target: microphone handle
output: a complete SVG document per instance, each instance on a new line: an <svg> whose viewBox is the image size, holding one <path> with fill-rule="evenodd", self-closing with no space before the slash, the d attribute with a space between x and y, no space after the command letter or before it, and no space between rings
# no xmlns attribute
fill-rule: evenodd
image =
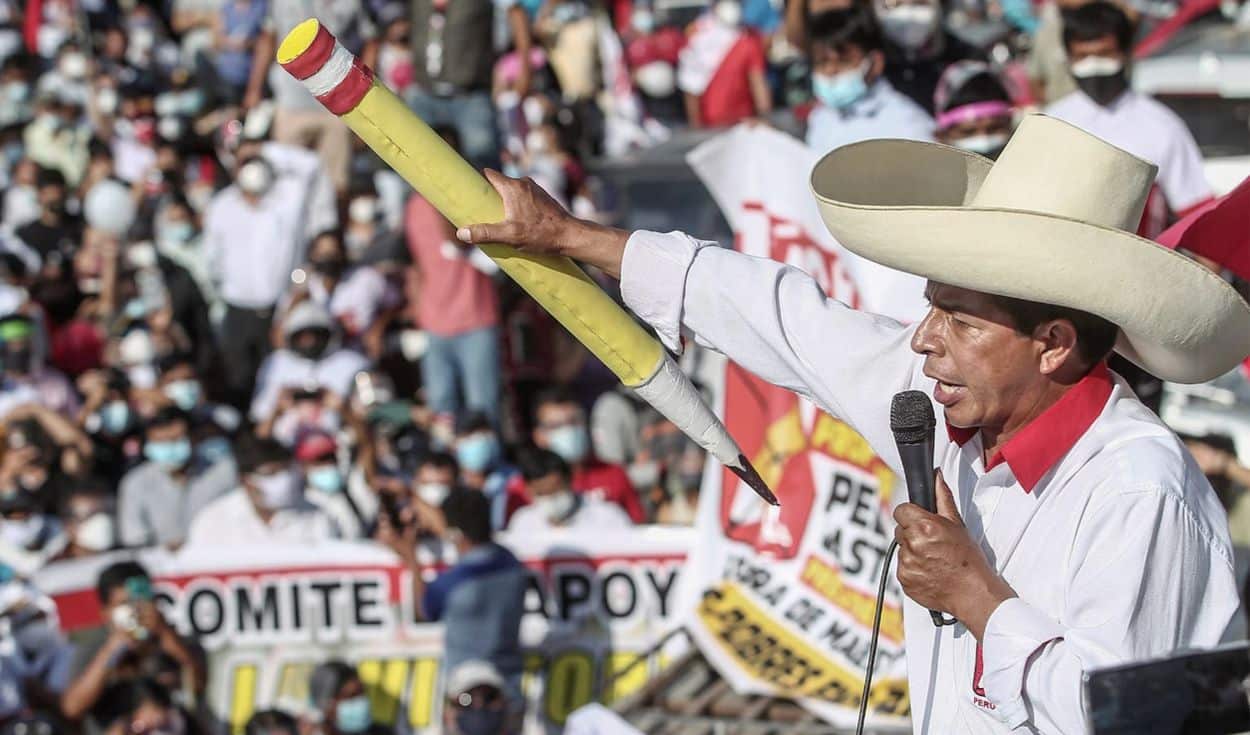
<svg viewBox="0 0 1250 735"><path fill-rule="evenodd" d="M932 463L934 454L933 443L931 439L920 443L898 444L898 448L910 501L931 513L936 513L935 476ZM936 628L951 624L940 611L929 610L930 616Z"/></svg>

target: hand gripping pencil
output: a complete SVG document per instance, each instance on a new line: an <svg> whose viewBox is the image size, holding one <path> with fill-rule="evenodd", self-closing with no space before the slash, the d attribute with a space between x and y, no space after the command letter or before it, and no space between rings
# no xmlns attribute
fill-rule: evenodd
<svg viewBox="0 0 1250 735"><path fill-rule="evenodd" d="M368 67L346 49L315 19L308 19L292 30L278 47L277 62L301 83L331 112L338 116L390 166L457 227L503 220L503 201L489 183L379 81ZM718 419L654 337L639 326L568 258L526 254L504 245L484 244L479 247L634 391L740 477L766 501L776 506L777 500Z"/></svg>

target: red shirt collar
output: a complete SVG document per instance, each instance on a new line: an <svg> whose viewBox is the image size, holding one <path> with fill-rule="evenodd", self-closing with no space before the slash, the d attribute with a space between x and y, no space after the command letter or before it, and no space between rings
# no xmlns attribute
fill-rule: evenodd
<svg viewBox="0 0 1250 735"><path fill-rule="evenodd" d="M1005 461L1026 492L1031 492L1044 475L1060 460L1085 433L1101 413L1112 391L1113 381L1105 362L1101 362L1055 403L1030 422L1005 444L989 461L986 467L987 472ZM950 440L961 446L974 437L979 429L954 427L947 423Z"/></svg>

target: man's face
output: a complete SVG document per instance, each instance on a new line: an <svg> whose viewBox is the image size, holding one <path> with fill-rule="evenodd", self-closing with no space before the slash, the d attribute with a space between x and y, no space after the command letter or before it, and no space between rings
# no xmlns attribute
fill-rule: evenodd
<svg viewBox="0 0 1250 735"><path fill-rule="evenodd" d="M451 468L447 467L430 464L423 464L418 468L415 478L416 485L435 484L450 486L454 486L456 478Z"/></svg>
<svg viewBox="0 0 1250 735"><path fill-rule="evenodd" d="M573 403L548 403L539 407L536 414L537 425L534 431L534 440L536 445L542 448L550 448L550 433L569 426L582 427L586 423L581 408Z"/></svg>
<svg viewBox="0 0 1250 735"><path fill-rule="evenodd" d="M989 427L1002 428L1018 414L1030 411L1032 406L1022 405L1046 379L1039 367L1039 359L1046 346L1037 340L1017 332L1009 315L987 294L931 282L925 292L932 306L912 338L912 350L925 356L924 374L939 381L934 396L945 408L946 419L953 426L962 428Z"/></svg>
<svg viewBox="0 0 1250 735"><path fill-rule="evenodd" d="M987 116L959 122L936 134L941 142L950 144L968 138L984 136L1009 135L1012 131L1012 121L1010 116L998 115L996 116Z"/></svg>
<svg viewBox="0 0 1250 735"><path fill-rule="evenodd" d="M1126 61L1125 51L1121 49L1115 37L1110 34L1093 40L1083 41L1074 41L1067 45L1067 52L1070 63L1075 63L1089 57L1099 57L1117 60L1122 62Z"/></svg>
<svg viewBox="0 0 1250 735"><path fill-rule="evenodd" d="M39 188L37 195L40 206L45 210L58 213L64 209L66 194L65 188L59 185L46 185Z"/></svg>
<svg viewBox="0 0 1250 735"><path fill-rule="evenodd" d="M558 473L552 473L542 477L526 482L526 487L532 499L537 500L544 497L554 496L568 489L568 482Z"/></svg>
<svg viewBox="0 0 1250 735"><path fill-rule="evenodd" d="M459 735L470 732L483 732L487 731L504 735L511 731L507 715L507 700L503 693L495 687L488 685L476 686L456 697L448 697L444 712L444 731L450 734Z"/></svg>
<svg viewBox="0 0 1250 735"><path fill-rule="evenodd" d="M866 52L857 46L848 46L838 49L822 43L815 43L812 47L812 69L813 73L829 76L861 68L866 58L875 58L874 54ZM868 79L875 73L870 70Z"/></svg>

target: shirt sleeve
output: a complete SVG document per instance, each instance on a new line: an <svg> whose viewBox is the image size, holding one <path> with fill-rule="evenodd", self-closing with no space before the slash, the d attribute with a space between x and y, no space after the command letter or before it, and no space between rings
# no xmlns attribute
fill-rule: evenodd
<svg viewBox="0 0 1250 735"><path fill-rule="evenodd" d="M621 294L629 307L655 329L668 348L679 349L683 326L701 344L724 354L757 376L812 400L822 409L851 425L896 472L900 467L888 423L890 397L901 390L918 389L930 392L934 382L922 375L922 359L908 347L914 329L877 315L857 311L824 294L815 280L795 267L725 249L678 232L663 234L638 230L628 240L622 268Z"/></svg>
<svg viewBox="0 0 1250 735"><path fill-rule="evenodd" d="M1168 147L1168 159L1165 166L1160 167L1158 178L1169 208L1176 214L1181 215L1212 198L1213 193L1204 173L1201 154L1193 137L1182 121L1175 119Z"/></svg>
<svg viewBox="0 0 1250 735"><path fill-rule="evenodd" d="M1009 728L1029 722L1040 732L1084 732L1085 720L1082 693L1082 674L1092 669L1157 656L1175 649L1216 644L1239 603L1231 560L1219 552L1218 542L1207 535L1174 492L1152 489L1138 492L1106 493L1110 500L1091 512L1067 562L1072 568L1062 623L1019 597L1002 603L988 619L982 642L983 669L981 684L988 699L996 705L994 712Z"/></svg>

